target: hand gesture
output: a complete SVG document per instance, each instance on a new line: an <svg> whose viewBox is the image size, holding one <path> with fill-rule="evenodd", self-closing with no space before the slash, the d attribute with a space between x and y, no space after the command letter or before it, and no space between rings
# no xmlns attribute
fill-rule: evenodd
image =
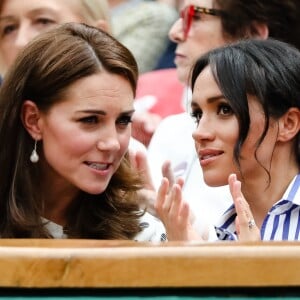
<svg viewBox="0 0 300 300"><path fill-rule="evenodd" d="M181 190L184 183L182 179L178 179L176 183L175 182L171 188L167 178L163 178L160 188L159 187L157 198L155 203L155 207L157 214L164 224L167 232L167 236L169 241L183 241L198 240L202 240L199 234L193 228L191 223L190 212L189 204L182 199L182 192Z"/></svg>
<svg viewBox="0 0 300 300"><path fill-rule="evenodd" d="M259 227L257 227L249 205L243 195L241 191L241 182L237 180L236 176L235 174L231 174L228 179L230 190L233 200L237 214L236 220L235 220L238 237L239 241L257 241L261 240Z"/></svg>
<svg viewBox="0 0 300 300"><path fill-rule="evenodd" d="M139 201L140 206L142 209L146 208L152 215L156 216L156 211L154 208L154 204L157 194L153 183L146 153L142 151L133 151L129 150L129 156L131 165L136 171L139 175L144 183L143 188L138 191Z"/></svg>

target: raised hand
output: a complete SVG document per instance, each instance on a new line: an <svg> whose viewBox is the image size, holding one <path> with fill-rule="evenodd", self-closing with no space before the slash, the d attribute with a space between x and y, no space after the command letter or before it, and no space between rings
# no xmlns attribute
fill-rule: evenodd
<svg viewBox="0 0 300 300"><path fill-rule="evenodd" d="M182 199L182 190L183 180L179 179L174 185L170 186L168 178L163 178L160 188L159 187L157 198L155 203L155 207L157 214L164 224L167 232L167 236L169 241L180 241L203 240L200 236L195 230L192 225L190 219L190 208L187 202Z"/></svg>
<svg viewBox="0 0 300 300"><path fill-rule="evenodd" d="M138 191L140 206L142 209L147 208L147 211L151 213L152 215L156 216L156 211L154 207L155 200L157 195L152 179L149 167L146 153L143 151L137 150L139 151L133 151L129 150L129 157L131 165L141 177L144 184L143 188Z"/></svg>
<svg viewBox="0 0 300 300"><path fill-rule="evenodd" d="M173 186L173 185L175 182L175 178L174 173L171 166L171 162L167 160L167 161L164 162L162 166L162 173L163 177L167 178L169 182L169 186Z"/></svg>
<svg viewBox="0 0 300 300"><path fill-rule="evenodd" d="M147 153L141 150L133 151L129 148L129 156L131 165L140 175L144 183L144 187L149 190L155 191L155 188L152 179L150 169L148 164Z"/></svg>
<svg viewBox="0 0 300 300"><path fill-rule="evenodd" d="M233 200L237 214L236 220L235 220L238 237L240 241L257 241L261 240L259 227L257 227L249 205L243 195L241 191L241 182L237 179L235 174L231 174L228 179L230 190Z"/></svg>

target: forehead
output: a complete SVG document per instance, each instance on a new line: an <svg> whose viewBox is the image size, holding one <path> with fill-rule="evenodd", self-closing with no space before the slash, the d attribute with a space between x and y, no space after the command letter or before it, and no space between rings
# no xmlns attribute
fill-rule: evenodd
<svg viewBox="0 0 300 300"><path fill-rule="evenodd" d="M61 101L57 102L62 104L67 103L67 105L76 107L95 106L111 105L115 107L119 107L122 111L123 108L127 110L133 108L134 95L130 84L128 80L121 76L116 74L112 74L104 71L104 72L97 73L83 78L76 81L65 89L64 94L63 92Z"/></svg>
<svg viewBox="0 0 300 300"><path fill-rule="evenodd" d="M220 91L212 73L211 68L210 66L206 66L201 72L196 79L194 86L193 95L204 97L210 96L216 92L216 91Z"/></svg>

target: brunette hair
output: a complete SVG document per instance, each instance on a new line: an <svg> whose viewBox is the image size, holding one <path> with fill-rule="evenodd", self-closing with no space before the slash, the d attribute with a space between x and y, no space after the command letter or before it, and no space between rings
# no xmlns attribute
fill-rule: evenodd
<svg viewBox="0 0 300 300"><path fill-rule="evenodd" d="M222 10L224 13L219 17L221 17L224 34L236 38L251 38L255 33L255 23L262 23L267 25L269 30L269 37L289 43L300 49L300 6L298 0L253 0L249 1L239 0L215 0L215 6Z"/></svg>
<svg viewBox="0 0 300 300"><path fill-rule="evenodd" d="M130 83L134 95L135 94L138 72L136 61L130 51L110 35L100 29L77 23L67 23L41 34L28 44L18 57L13 67L8 71L0 91L0 166L1 170L0 199L0 236L12 238L35 238L50 237L41 219L43 208L43 194L48 191L41 191L39 181L41 177L39 165L30 163L29 159L33 144L32 138L24 127L21 120L21 111L23 103L27 99L33 100L40 110L46 113L59 100L68 86L82 78L104 71L122 76ZM141 186L140 180L130 167L126 156L122 161L120 167L113 176L106 191L99 195L92 195L82 192L78 199L74 199L74 204L69 213L67 228L69 237L107 239L130 239L140 230L138 222L140 215L136 192Z"/></svg>
<svg viewBox="0 0 300 300"><path fill-rule="evenodd" d="M269 127L270 118L278 119L282 116L292 107L300 108L300 53L297 49L290 45L273 39L263 40L253 40L249 39L215 49L200 57L192 70L191 85L194 90L196 80L201 72L208 66L209 66L218 85L222 93L228 102L239 123L239 136L234 148L234 158L238 166L240 166L239 160L241 148L248 135L250 126L250 118L248 106L248 95L253 95L261 105L265 118L265 123L263 132L258 141L256 151L260 146L265 137ZM299 132L294 139L294 157L300 167L300 155Z"/></svg>

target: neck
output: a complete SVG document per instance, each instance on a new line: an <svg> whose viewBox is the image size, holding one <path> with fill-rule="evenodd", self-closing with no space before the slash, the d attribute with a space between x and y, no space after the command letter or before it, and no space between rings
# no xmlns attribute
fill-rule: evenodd
<svg viewBox="0 0 300 300"><path fill-rule="evenodd" d="M261 170L260 175L256 174L253 174L243 179L242 186L242 192L250 206L252 212L258 226L261 226L267 214L273 205L281 199L292 180L299 172L299 167L295 164L286 164L285 166L281 166L281 168L272 167L269 178L265 170Z"/></svg>
<svg viewBox="0 0 300 300"><path fill-rule="evenodd" d="M42 182L44 182L41 190L43 195L44 207L43 217L60 225L64 226L67 222L68 211L70 207L76 198L79 192L79 190L70 184L66 184L65 180L50 180L49 179Z"/></svg>

